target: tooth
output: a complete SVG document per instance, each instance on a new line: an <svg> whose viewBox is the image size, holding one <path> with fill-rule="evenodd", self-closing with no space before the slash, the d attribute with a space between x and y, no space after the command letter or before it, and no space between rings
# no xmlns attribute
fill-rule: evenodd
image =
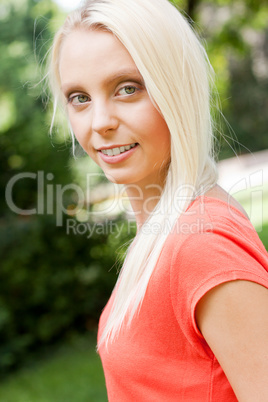
<svg viewBox="0 0 268 402"><path fill-rule="evenodd" d="M117 146L117 148L115 148L114 147L113 152L114 157L115 155L119 155L120 154L120 150Z"/></svg>
<svg viewBox="0 0 268 402"><path fill-rule="evenodd" d="M102 154L103 152L106 156L107 154L107 150L102 150Z"/></svg>
<svg viewBox="0 0 268 402"><path fill-rule="evenodd" d="M131 144L131 148L133 148L135 146L135 142L134 144Z"/></svg>
<svg viewBox="0 0 268 402"><path fill-rule="evenodd" d="M125 151L125 147L123 146L121 146L120 149L121 152L124 152Z"/></svg>
<svg viewBox="0 0 268 402"><path fill-rule="evenodd" d="M130 145L128 145L124 147L126 148L124 149L129 150L130 149Z"/></svg>
<svg viewBox="0 0 268 402"><path fill-rule="evenodd" d="M107 155L112 156L113 156L113 150L112 149L108 149L107 151Z"/></svg>

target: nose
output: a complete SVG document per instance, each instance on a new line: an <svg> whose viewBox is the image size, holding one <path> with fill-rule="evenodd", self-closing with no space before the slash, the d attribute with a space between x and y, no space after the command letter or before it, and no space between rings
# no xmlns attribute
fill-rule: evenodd
<svg viewBox="0 0 268 402"><path fill-rule="evenodd" d="M109 132L116 129L118 126L118 118L116 114L115 107L108 102L102 101L101 102L97 102L93 105L92 112L92 130L95 132L99 133L100 135L104 135Z"/></svg>

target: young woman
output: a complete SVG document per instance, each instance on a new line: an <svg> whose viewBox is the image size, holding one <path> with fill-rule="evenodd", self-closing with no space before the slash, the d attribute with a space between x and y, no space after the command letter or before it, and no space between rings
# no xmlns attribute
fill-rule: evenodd
<svg viewBox="0 0 268 402"><path fill-rule="evenodd" d="M86 152L102 169L109 180L125 185L137 222L137 234L130 248L113 293L100 319L98 346L104 369L109 401L216 401L268 401L268 262L267 253L241 206L217 185L217 173L213 155L213 130L210 112L210 93L211 69L204 49L185 18L166 0L87 0L83 7L69 15L55 38L52 50L50 78L55 100L55 111L59 101L64 103L73 133Z"/></svg>

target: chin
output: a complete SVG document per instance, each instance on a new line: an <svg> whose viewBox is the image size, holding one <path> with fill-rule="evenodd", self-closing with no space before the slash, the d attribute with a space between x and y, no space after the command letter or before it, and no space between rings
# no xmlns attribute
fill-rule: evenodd
<svg viewBox="0 0 268 402"><path fill-rule="evenodd" d="M105 175L108 181L109 181L116 184L125 184L126 180L126 178L121 177L117 175L114 175L114 176L110 174L105 172L104 170L103 172Z"/></svg>
<svg viewBox="0 0 268 402"><path fill-rule="evenodd" d="M127 178L123 178L111 177L110 175L106 175L105 173L106 178L111 182L115 184L122 184L122 185L126 184L130 184L132 183L131 181L126 179Z"/></svg>

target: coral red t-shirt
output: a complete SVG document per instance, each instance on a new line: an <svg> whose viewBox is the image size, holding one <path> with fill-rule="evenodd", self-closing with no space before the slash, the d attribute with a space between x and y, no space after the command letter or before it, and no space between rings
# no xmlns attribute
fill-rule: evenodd
<svg viewBox="0 0 268 402"><path fill-rule="evenodd" d="M186 213L181 216L163 248L149 283L139 314L134 316L130 327L124 327L115 341L106 348L101 345L100 354L104 370L109 402L157 402L170 401L227 402L238 401L220 365L197 327L195 320L195 307L205 293L221 283L240 279L252 281L268 288L268 255L252 225L240 211L215 198L199 197L191 204ZM112 296L101 316L99 326L99 337L106 322L113 300Z"/></svg>

